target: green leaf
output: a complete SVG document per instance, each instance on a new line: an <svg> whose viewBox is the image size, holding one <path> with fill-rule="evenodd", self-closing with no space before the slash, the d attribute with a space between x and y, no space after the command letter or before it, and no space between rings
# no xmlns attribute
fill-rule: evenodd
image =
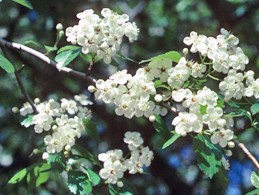
<svg viewBox="0 0 259 195"><path fill-rule="evenodd" d="M65 156L61 153L57 153L53 154L50 154L47 160L47 161L51 166L53 169L59 171L57 172L61 172L65 169L66 165L66 161Z"/></svg>
<svg viewBox="0 0 259 195"><path fill-rule="evenodd" d="M142 60L140 63L140 64L156 60L167 59L169 59L173 61L174 62L178 63L178 62L182 56L181 55L179 52L175 51L169 51L169 52L156 56L146 60Z"/></svg>
<svg viewBox="0 0 259 195"><path fill-rule="evenodd" d="M14 175L8 182L8 184L15 184L21 181L25 177L27 173L27 169L25 168L21 170Z"/></svg>
<svg viewBox="0 0 259 195"><path fill-rule="evenodd" d="M2 55L0 53L0 67L6 71L8 73L14 73L15 70L14 67L9 60Z"/></svg>
<svg viewBox="0 0 259 195"><path fill-rule="evenodd" d="M26 128L30 126L32 123L33 119L33 115L28 115L27 118L24 119L21 123L21 125L25 126Z"/></svg>
<svg viewBox="0 0 259 195"><path fill-rule="evenodd" d="M112 195L132 195L134 194L132 189L124 182L123 181L124 185L122 188L121 188L115 185L111 185L111 184L108 185L109 193Z"/></svg>
<svg viewBox="0 0 259 195"><path fill-rule="evenodd" d="M57 51L57 54L61 53L65 51L72 50L80 49L80 47L78 46L72 45L69 45L65 46L61 48Z"/></svg>
<svg viewBox="0 0 259 195"><path fill-rule="evenodd" d="M180 135L175 133L172 137L163 144L162 149L164 149L171 145L173 143L180 137L182 136Z"/></svg>
<svg viewBox="0 0 259 195"><path fill-rule="evenodd" d="M12 0L15 2L26 7L30 9L33 9L33 7L29 0Z"/></svg>
<svg viewBox="0 0 259 195"><path fill-rule="evenodd" d="M84 118L82 119L83 121L84 127L88 135L95 140L95 141L100 142L100 140L97 127L96 128L97 124L95 122L88 118Z"/></svg>
<svg viewBox="0 0 259 195"><path fill-rule="evenodd" d="M163 136L164 140L169 140L167 139L171 138L171 134L167 127L165 123L160 116L156 116L156 118L154 122L153 121L153 125L155 129L161 136L162 138Z"/></svg>
<svg viewBox="0 0 259 195"><path fill-rule="evenodd" d="M197 163L198 163L198 167L208 176L211 178L218 172L222 164L221 165L221 160L222 156L221 149L217 146L212 143L211 142L207 136L202 135L198 135L194 137L194 139L193 146L196 157Z"/></svg>
<svg viewBox="0 0 259 195"><path fill-rule="evenodd" d="M91 183L88 179L87 175L86 175L83 173L78 171L74 171L72 170L68 172L68 187L70 191L74 194L80 195L84 195L92 192L92 187Z"/></svg>
<svg viewBox="0 0 259 195"><path fill-rule="evenodd" d="M39 187L39 186L47 181L50 175L51 165L47 163L39 163L41 164L36 164L31 171L28 172L28 174L26 178L28 185L33 188L35 187Z"/></svg>
<svg viewBox="0 0 259 195"><path fill-rule="evenodd" d="M100 179L99 175L95 173L95 172L90 169L87 168L86 171L86 173L89 179L93 184L94 185L98 185L100 183Z"/></svg>
<svg viewBox="0 0 259 195"><path fill-rule="evenodd" d="M259 103L256 103L252 105L250 109L250 110L253 116L254 115L256 114L259 113Z"/></svg>
<svg viewBox="0 0 259 195"><path fill-rule="evenodd" d="M31 40L27 40L29 41L25 41L24 44L24 45L29 46L33 47L32 46L39 48L42 48L42 44L41 46L38 42Z"/></svg>
<svg viewBox="0 0 259 195"><path fill-rule="evenodd" d="M259 189L254 189L256 190L253 190L245 194L246 195L258 195L259 193Z"/></svg>
<svg viewBox="0 0 259 195"><path fill-rule="evenodd" d="M253 186L256 186L254 187L259 188L259 176L256 172L252 172L250 179Z"/></svg>
<svg viewBox="0 0 259 195"><path fill-rule="evenodd" d="M55 57L55 61L57 62L59 67L64 67L66 66L71 62L80 54L81 50L80 48L76 47L76 48L68 50L61 52Z"/></svg>
<svg viewBox="0 0 259 195"><path fill-rule="evenodd" d="M83 147L78 145L74 145L73 148L74 149L79 153L80 153L81 157L86 159L93 163L95 165L99 165L99 166L101 165L96 157L90 152Z"/></svg>
<svg viewBox="0 0 259 195"><path fill-rule="evenodd" d="M48 54L49 53L57 50L57 47L55 46L50 46L44 45L45 48Z"/></svg>
<svg viewBox="0 0 259 195"><path fill-rule="evenodd" d="M207 107L209 106L205 105L200 105L200 114L205 115L207 112Z"/></svg>
<svg viewBox="0 0 259 195"><path fill-rule="evenodd" d="M125 60L132 61L130 62L138 63L138 62L134 60L119 53L116 53L116 57L117 56L122 59Z"/></svg>

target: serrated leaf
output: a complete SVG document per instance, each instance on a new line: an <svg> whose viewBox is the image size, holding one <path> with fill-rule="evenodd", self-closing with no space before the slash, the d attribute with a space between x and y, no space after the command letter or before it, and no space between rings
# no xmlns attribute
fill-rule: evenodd
<svg viewBox="0 0 259 195"><path fill-rule="evenodd" d="M26 7L30 9L33 9L33 7L29 0L12 0L15 2Z"/></svg>
<svg viewBox="0 0 259 195"><path fill-rule="evenodd" d="M24 119L21 123L21 125L25 126L26 128L30 126L32 124L33 120L33 115L28 115L27 118Z"/></svg>
<svg viewBox="0 0 259 195"><path fill-rule="evenodd" d="M252 105L250 109L250 110L253 116L254 115L256 114L259 113L259 103L256 103Z"/></svg>
<svg viewBox="0 0 259 195"><path fill-rule="evenodd" d="M253 186L256 186L254 187L259 188L259 176L256 172L252 172L250 179Z"/></svg>
<svg viewBox="0 0 259 195"><path fill-rule="evenodd" d="M198 135L194 137L193 147L198 165L198 166L205 174L211 178L218 172L222 164L221 165L221 160L222 156L221 149L217 146L212 143L211 142L207 136L202 135Z"/></svg>
<svg viewBox="0 0 259 195"><path fill-rule="evenodd" d="M57 51L57 54L61 53L65 51L72 50L80 49L80 47L78 46L72 45L69 45L65 46L61 48Z"/></svg>
<svg viewBox="0 0 259 195"><path fill-rule="evenodd" d="M90 169L87 168L86 171L86 173L89 179L93 184L94 185L98 185L100 183L100 179L99 175L95 173L95 172Z"/></svg>
<svg viewBox="0 0 259 195"><path fill-rule="evenodd" d="M15 184L21 181L22 180L23 180L27 173L27 169L25 168L21 170L14 175L8 182L8 184Z"/></svg>
<svg viewBox="0 0 259 195"><path fill-rule="evenodd" d="M174 62L178 63L178 62L182 56L181 55L179 52L175 51L169 51L169 52L156 56L146 60L142 60L140 63L140 64L156 60L167 59L169 59L173 61Z"/></svg>
<svg viewBox="0 0 259 195"><path fill-rule="evenodd" d="M54 154L50 154L47 160L47 161L51 166L52 167L54 168L52 169L59 171L57 172L61 172L65 169L66 165L66 161L65 156L61 153L58 153Z"/></svg>
<svg viewBox="0 0 259 195"><path fill-rule="evenodd" d="M76 49L72 49L70 50L64 51L58 54L55 58L55 61L59 64L56 66L60 67L64 67L66 66L71 62L80 54L81 50L80 48L74 48Z"/></svg>
<svg viewBox="0 0 259 195"><path fill-rule="evenodd" d="M88 118L84 118L82 119L83 121L84 127L88 135L95 140L95 141L100 142L100 140L97 127L96 128L97 124L96 124L91 120Z"/></svg>
<svg viewBox="0 0 259 195"><path fill-rule="evenodd" d="M163 144L162 149L164 149L171 145L173 143L180 137L182 136L178 134L174 134L172 137Z"/></svg>
<svg viewBox="0 0 259 195"><path fill-rule="evenodd" d="M6 71L8 73L14 73L15 70L14 67L9 60L2 55L0 53L0 67Z"/></svg>
<svg viewBox="0 0 259 195"><path fill-rule="evenodd" d="M163 136L164 140L168 140L171 136L171 134L167 127L165 123L160 116L156 116L156 118L154 122L153 121L153 125L155 129L161 136L162 138Z"/></svg>
<svg viewBox="0 0 259 195"><path fill-rule="evenodd" d="M92 192L92 186L90 181L88 180L87 175L84 174L84 173L77 171L73 171L73 170L68 172L68 179L67 181L69 190L74 194L80 195L84 195L89 193Z"/></svg>

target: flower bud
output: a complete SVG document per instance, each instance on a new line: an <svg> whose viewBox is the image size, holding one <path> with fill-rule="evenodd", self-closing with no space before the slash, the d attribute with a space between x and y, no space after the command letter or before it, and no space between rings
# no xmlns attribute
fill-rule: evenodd
<svg viewBox="0 0 259 195"><path fill-rule="evenodd" d="M63 25L60 23L59 22L56 26L56 30L59 31L63 30Z"/></svg>
<svg viewBox="0 0 259 195"><path fill-rule="evenodd" d="M225 152L226 156L232 156L232 151L230 150L226 150Z"/></svg>
<svg viewBox="0 0 259 195"><path fill-rule="evenodd" d="M35 104L39 104L40 103L40 99L39 98L35 98L34 101Z"/></svg>
<svg viewBox="0 0 259 195"><path fill-rule="evenodd" d="M92 85L91 84L88 88L88 91L92 93L96 91L96 88Z"/></svg>
<svg viewBox="0 0 259 195"><path fill-rule="evenodd" d="M151 122L154 122L155 120L156 119L154 115L151 115L149 118L150 123Z"/></svg>
<svg viewBox="0 0 259 195"><path fill-rule="evenodd" d="M235 147L235 143L233 141L229 141L228 144L229 149L230 148L234 148Z"/></svg>
<svg viewBox="0 0 259 195"><path fill-rule="evenodd" d="M122 181L118 181L117 184L118 187L123 187L124 185Z"/></svg>
<svg viewBox="0 0 259 195"><path fill-rule="evenodd" d="M16 107L13 107L12 110L13 113L18 113L19 111L20 110Z"/></svg>
<svg viewBox="0 0 259 195"><path fill-rule="evenodd" d="M156 94L154 98L156 102L161 102L163 99L162 95L158 94L157 95Z"/></svg>
<svg viewBox="0 0 259 195"><path fill-rule="evenodd" d="M188 52L189 52L188 48L184 48L183 51L184 56L187 56Z"/></svg>

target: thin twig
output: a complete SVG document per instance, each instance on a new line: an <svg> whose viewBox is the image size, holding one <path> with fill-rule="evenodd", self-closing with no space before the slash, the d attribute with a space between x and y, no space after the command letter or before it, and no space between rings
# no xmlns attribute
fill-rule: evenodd
<svg viewBox="0 0 259 195"><path fill-rule="evenodd" d="M248 158L251 160L258 170L259 170L259 164L255 157L253 156L243 143L241 143L237 141L236 142L237 144Z"/></svg>
<svg viewBox="0 0 259 195"><path fill-rule="evenodd" d="M7 47L11 49L20 50L32 55L46 63L59 70L58 66L57 68L57 63L46 56L44 54L33 49L24 45L7 41L1 38L0 39L0 45L4 47ZM90 82L91 83L95 83L96 81L93 77L89 76L88 76L84 73L77 71L67 67L63 67L60 71L61 71L74 76L78 78L84 79Z"/></svg>
<svg viewBox="0 0 259 195"><path fill-rule="evenodd" d="M19 70L16 69L14 65L15 72L14 70L14 74L17 81L19 87L22 93L31 106L34 112L34 113L38 113L38 112L34 104L34 103L29 95L26 91L22 81L19 75L19 74L23 68L24 66ZM10 61L9 57L8 59L7 52L5 50L5 48L1 47L2 51L6 58Z"/></svg>
<svg viewBox="0 0 259 195"><path fill-rule="evenodd" d="M25 89L22 81L19 74L19 70L18 72L16 69L14 73L20 89L22 93L27 100L31 106L35 114L38 113L38 112L34 104L34 103L31 98L28 94Z"/></svg>

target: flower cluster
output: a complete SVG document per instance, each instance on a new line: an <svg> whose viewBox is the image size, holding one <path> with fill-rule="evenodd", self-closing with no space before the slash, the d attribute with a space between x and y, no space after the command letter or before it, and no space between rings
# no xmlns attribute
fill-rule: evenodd
<svg viewBox="0 0 259 195"><path fill-rule="evenodd" d="M97 80L96 87L90 86L89 89L90 91L94 92L95 97L107 103L114 103L116 106L115 113L120 116L123 115L128 118L132 118L134 116L140 117L142 116L149 117L153 115L162 115L162 116L167 114L167 110L159 105L155 105L154 95L156 95L156 90L154 82L152 80L154 75L146 71L149 68L140 68L134 76L127 73L127 70L123 70L116 73L109 78L109 79L105 81L101 79Z"/></svg>
<svg viewBox="0 0 259 195"><path fill-rule="evenodd" d="M105 153L98 154L98 159L103 162L103 167L100 171L99 174L101 178L106 180L106 183L116 184L120 187L124 186L121 180L119 179L123 178L125 172L127 171L131 174L139 173L143 173L143 167L149 167L153 158L153 152L147 147L143 146L144 141L139 132L125 132L124 142L129 145L128 146L131 153L130 157L126 159L123 156L123 152L119 149L111 150Z"/></svg>
<svg viewBox="0 0 259 195"><path fill-rule="evenodd" d="M36 133L48 132L44 139L44 142L46 146L46 152L43 153L43 159L48 159L49 154L61 152L64 148L69 151L75 143L75 139L80 137L84 129L83 120L85 118L91 118L91 111L86 107L92 104L85 95L81 94L82 95L75 95L74 99L67 99L63 98L60 103L52 99L45 102L40 103L39 99L35 99L35 106L38 112L38 113L33 115L30 125L34 125L34 129ZM32 107L26 102L20 110L20 114L24 116L32 113Z"/></svg>
<svg viewBox="0 0 259 195"><path fill-rule="evenodd" d="M259 79L255 79L253 71L244 72L248 59L238 45L239 39L222 28L220 34L216 38L199 35L195 32L191 32L190 37L184 38L184 43L191 47L190 52L195 53L199 52L202 55L200 61L191 60L187 59L188 49L184 48L184 56L179 59L178 63L174 65L173 60L167 57L161 57L151 60L147 66L138 69L134 75L128 74L126 70L119 71L106 80L98 79L95 86L90 86L89 91L93 92L96 99L102 100L106 103L112 103L116 106L115 113L120 116L123 115L128 118L145 116L153 122L155 114L163 116L167 114L167 107L179 114L172 120L172 124L175 128L176 133L184 136L191 132L198 133L205 131L210 134L212 143L218 144L222 147L226 147L229 142L234 138L234 134L232 130L233 122L233 118L224 116L224 105L220 105L221 101L228 101L233 98L238 100L245 96L259 98ZM205 86L197 88L193 82L198 79L203 79L208 80L209 77L215 78L211 75L214 72L222 73L223 79L219 84L219 88L225 100L221 99L216 92ZM179 110L175 106L180 104L183 108Z"/></svg>
<svg viewBox="0 0 259 195"><path fill-rule="evenodd" d="M67 41L73 44L77 44L81 46L83 54L93 53L91 54L96 54L99 59L103 59L105 63L110 64L111 62L111 57L114 56L119 49L122 42L124 36L128 37L130 42L137 40L139 30L134 22L133 23L129 22L129 17L127 14L119 15L108 8L104 8L101 12L102 18L99 17L92 9L86 10L82 12L77 14L79 21L78 25L72 26L67 28L65 33L67 37Z"/></svg>

